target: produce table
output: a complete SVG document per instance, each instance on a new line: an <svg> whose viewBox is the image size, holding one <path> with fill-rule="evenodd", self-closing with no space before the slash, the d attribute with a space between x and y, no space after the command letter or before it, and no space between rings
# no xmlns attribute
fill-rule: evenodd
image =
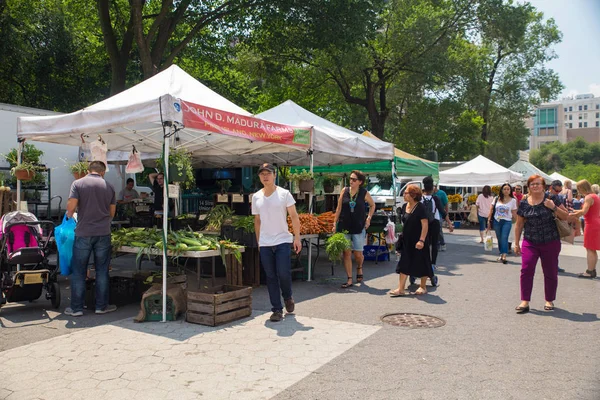
<svg viewBox="0 0 600 400"><path fill-rule="evenodd" d="M215 257L221 256L220 250L208 250L206 251L188 251L177 254L178 257L194 258L196 259L196 270L198 285L199 286L201 277L200 262L200 258L205 258L212 257L212 268L211 270L212 286L215 287ZM139 252L139 247L121 246L117 252L136 254ZM146 254L161 256L163 255L162 251L155 249L149 249ZM137 263L137 269L141 271L141 256ZM167 250L167 256L172 257L177 256L172 252ZM231 255L234 253L227 249L224 254ZM244 253L245 248L241 247L239 251Z"/></svg>

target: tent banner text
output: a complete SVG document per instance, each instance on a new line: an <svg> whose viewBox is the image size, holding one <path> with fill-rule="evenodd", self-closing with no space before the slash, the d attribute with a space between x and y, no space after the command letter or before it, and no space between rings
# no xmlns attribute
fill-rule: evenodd
<svg viewBox="0 0 600 400"><path fill-rule="evenodd" d="M183 123L185 127L218 133L243 138L254 141L270 142L306 148L311 146L312 127L295 127L263 120L250 116L245 116L216 109L191 103L182 100Z"/></svg>

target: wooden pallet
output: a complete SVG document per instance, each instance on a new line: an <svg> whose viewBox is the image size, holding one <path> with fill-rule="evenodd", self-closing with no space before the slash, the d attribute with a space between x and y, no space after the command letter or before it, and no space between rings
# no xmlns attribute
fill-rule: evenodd
<svg viewBox="0 0 600 400"><path fill-rule="evenodd" d="M224 285L215 287L202 292L192 291L187 291L187 310L186 319L188 322L212 326L220 325L231 321L250 316L252 311L252 288L232 285Z"/></svg>

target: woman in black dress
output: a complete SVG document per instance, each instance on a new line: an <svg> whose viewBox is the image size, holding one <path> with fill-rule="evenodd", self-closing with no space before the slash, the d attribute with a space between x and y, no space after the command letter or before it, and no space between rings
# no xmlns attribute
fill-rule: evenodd
<svg viewBox="0 0 600 400"><path fill-rule="evenodd" d="M391 297L397 297L404 296L408 294L405 289L406 285L406 281L409 276L420 277L420 286L414 294L421 295L427 293L426 286L427 278L433 276L433 272L430 259L429 244L426 242L428 234L428 220L425 207L420 201L422 197L422 191L417 185L409 185L404 192L404 199L406 202L402 208L402 215L403 231L402 240L399 244L401 256L396 268L396 272L400 274L398 288L390 292Z"/></svg>

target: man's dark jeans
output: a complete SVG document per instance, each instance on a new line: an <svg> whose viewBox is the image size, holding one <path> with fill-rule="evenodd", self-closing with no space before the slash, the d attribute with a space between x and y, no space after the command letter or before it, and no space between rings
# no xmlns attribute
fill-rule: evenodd
<svg viewBox="0 0 600 400"><path fill-rule="evenodd" d="M104 310L109 304L109 267L111 256L111 235L103 236L81 237L76 236L73 249L71 284L71 308L74 312L83 311L85 298L87 269L89 261L90 255L94 253L95 277L95 286L96 310Z"/></svg>
<svg viewBox="0 0 600 400"><path fill-rule="evenodd" d="M283 310L281 296L286 300L292 297L291 268L291 243L284 243L274 246L260 246L260 260L266 274L266 281L273 312Z"/></svg>

